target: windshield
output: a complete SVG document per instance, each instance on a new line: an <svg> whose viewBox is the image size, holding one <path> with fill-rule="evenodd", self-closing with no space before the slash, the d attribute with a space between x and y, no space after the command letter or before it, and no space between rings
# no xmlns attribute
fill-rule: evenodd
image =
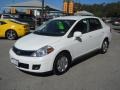
<svg viewBox="0 0 120 90"><path fill-rule="evenodd" d="M35 34L49 36L62 36L66 34L66 33L74 23L76 21L74 20L51 20L53 21L49 21L45 23L39 27L37 29L34 33Z"/></svg>

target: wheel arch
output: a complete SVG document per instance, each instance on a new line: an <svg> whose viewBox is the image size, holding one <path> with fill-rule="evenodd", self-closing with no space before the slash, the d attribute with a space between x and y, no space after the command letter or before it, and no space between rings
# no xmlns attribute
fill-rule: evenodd
<svg viewBox="0 0 120 90"><path fill-rule="evenodd" d="M5 31L5 36L6 38L6 33L10 30L12 30L16 32L16 33L18 37L18 34L16 30L14 29L9 29Z"/></svg>
<svg viewBox="0 0 120 90"><path fill-rule="evenodd" d="M18 35L17 31L13 29L9 29L5 31L5 38L7 38L7 32L11 30L15 32L16 36L14 39L16 40L19 36Z"/></svg>
<svg viewBox="0 0 120 90"><path fill-rule="evenodd" d="M62 53L66 53L69 57L70 61L72 61L72 56L69 50L63 50L59 51L56 55L55 58L60 54Z"/></svg>
<svg viewBox="0 0 120 90"><path fill-rule="evenodd" d="M108 43L109 45L110 42L108 37L105 37L103 41L105 41L105 39Z"/></svg>
<svg viewBox="0 0 120 90"><path fill-rule="evenodd" d="M54 60L52 69L54 74L59 75L60 75L68 71L71 65L72 59L72 57L69 51L67 50L63 50L58 53L56 55ZM56 58L58 58L60 54L64 54L68 55L69 66L68 69L67 69L63 72L59 73L61 72L57 72L59 71L56 69L56 63L58 59Z"/></svg>

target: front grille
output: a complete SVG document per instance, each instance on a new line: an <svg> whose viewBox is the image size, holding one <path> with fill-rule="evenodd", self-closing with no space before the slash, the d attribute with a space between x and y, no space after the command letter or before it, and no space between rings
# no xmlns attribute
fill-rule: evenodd
<svg viewBox="0 0 120 90"><path fill-rule="evenodd" d="M18 67L22 68L29 69L29 65L28 64L20 63L19 62Z"/></svg>
<svg viewBox="0 0 120 90"><path fill-rule="evenodd" d="M13 51L14 51L16 55L25 56L30 56L35 52L33 51L22 50L15 48L17 47L13 47Z"/></svg>

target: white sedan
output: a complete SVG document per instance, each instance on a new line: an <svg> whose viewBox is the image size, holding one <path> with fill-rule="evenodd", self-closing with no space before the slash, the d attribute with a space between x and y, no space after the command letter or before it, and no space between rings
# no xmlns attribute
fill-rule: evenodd
<svg viewBox="0 0 120 90"><path fill-rule="evenodd" d="M47 72L49 71L53 71L55 74L60 75L64 73L69 70L72 61L73 61L78 57L82 56L86 54L95 50L99 50L103 54L107 52L111 38L111 32L110 27L105 24L100 18L92 16L64 16L66 17L62 17L56 18L47 22L42 25L34 32L18 40L15 44L10 50L10 59L13 64L15 64L18 69L30 72L39 73Z"/></svg>

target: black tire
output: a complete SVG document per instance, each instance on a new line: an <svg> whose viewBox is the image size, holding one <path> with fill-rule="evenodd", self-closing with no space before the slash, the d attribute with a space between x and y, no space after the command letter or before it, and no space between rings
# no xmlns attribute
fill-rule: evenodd
<svg viewBox="0 0 120 90"><path fill-rule="evenodd" d="M12 40L14 40L18 38L18 36L16 32L17 31L12 30L8 30L5 35L7 39Z"/></svg>
<svg viewBox="0 0 120 90"><path fill-rule="evenodd" d="M53 65L53 72L54 72L54 74L56 74L56 75L61 75L68 71L70 67L70 64L71 64L71 58L70 58L70 55L68 53L64 53L64 52L59 54L59 55L57 55L57 57L55 58L54 65ZM62 67L63 64L63 67ZM64 69L64 68L66 68ZM66 65L65 64L66 64ZM65 66L64 66L65 65Z"/></svg>
<svg viewBox="0 0 120 90"><path fill-rule="evenodd" d="M106 39L105 39L102 44L100 51L101 54L105 54L107 52L109 45L109 41Z"/></svg>

